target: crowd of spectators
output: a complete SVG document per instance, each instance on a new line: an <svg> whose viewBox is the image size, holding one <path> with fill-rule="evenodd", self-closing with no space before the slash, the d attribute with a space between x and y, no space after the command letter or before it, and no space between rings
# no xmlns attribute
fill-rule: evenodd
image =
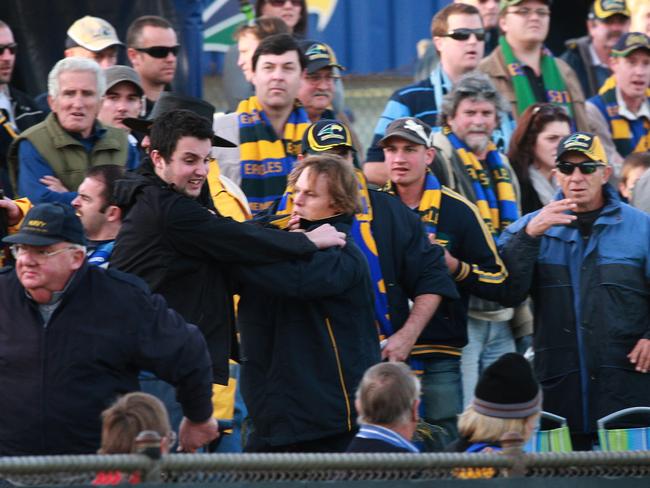
<svg viewBox="0 0 650 488"><path fill-rule="evenodd" d="M48 92L33 99L10 84L18 49L11 27L0 19L0 164L2 263L0 277L0 453L4 455L134 452L134 440L142 430L157 434L164 452L224 449L252 452L419 452L416 431L436 432L437 449L472 452L500 449L501 435L514 432L527 440L537 426L542 409L567 419L575 449L591 450L597 442L597 419L624 408L650 405L650 188L650 36L629 31L633 15L624 0L595 0L586 19L588 36L568 41L560 57L545 47L552 9L550 0L460 0L436 12L431 22L430 63L423 79L394 91L379 118L370 147L364 151L345 110L343 67L330 46L307 36L305 0L257 0L253 19L235 31L236 44L226 58L224 84L231 111L216 115L212 104L173 91L180 42L172 24L158 16L142 16L131 23L124 43L106 20L86 15L69 26L63 56L48 73ZM124 481L120 473L99 474L100 485ZM218 421L228 424L234 443L223 443ZM130 66L116 65L119 50L124 48ZM623 427L643 425L642 419L630 418Z"/></svg>

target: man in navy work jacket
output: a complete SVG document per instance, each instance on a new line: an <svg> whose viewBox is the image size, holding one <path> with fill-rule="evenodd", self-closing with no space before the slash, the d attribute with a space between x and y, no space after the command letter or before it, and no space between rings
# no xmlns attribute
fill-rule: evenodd
<svg viewBox="0 0 650 488"><path fill-rule="evenodd" d="M168 308L163 298L150 293L145 283L136 277L87 265L83 228L72 207L57 203L38 205L28 212L19 231L2 241L11 244L16 263L16 269L5 268L0 273L0 378L0 455L86 454L96 452L100 444L102 411L120 395L138 389L138 373L142 368L152 371L177 387L177 394L185 415L180 428L180 446L190 452L217 437L217 427L212 415L211 392L212 373L210 359L203 336L195 326L189 325L176 313Z"/></svg>

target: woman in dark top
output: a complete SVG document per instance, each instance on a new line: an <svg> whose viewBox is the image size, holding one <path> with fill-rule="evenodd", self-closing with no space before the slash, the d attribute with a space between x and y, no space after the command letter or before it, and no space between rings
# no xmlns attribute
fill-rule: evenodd
<svg viewBox="0 0 650 488"><path fill-rule="evenodd" d="M549 103L535 103L524 111L512 136L508 153L508 157L518 177L521 189L521 198L522 214L526 214L537 210L551 201L557 191L557 187L553 174L556 162L557 147L560 140L571 133L570 118L562 107Z"/></svg>

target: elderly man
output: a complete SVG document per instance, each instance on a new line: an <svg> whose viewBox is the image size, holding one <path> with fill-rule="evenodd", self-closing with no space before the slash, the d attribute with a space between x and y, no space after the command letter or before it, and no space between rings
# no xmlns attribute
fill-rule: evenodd
<svg viewBox="0 0 650 488"><path fill-rule="evenodd" d="M612 171L598 137L588 133L575 133L562 140L558 148L555 174L561 189L561 195L539 211L526 215L506 229L500 239L500 250L511 274L522 284L512 291L521 298L530 292L534 302L535 322L535 370L543 388L544 410L567 417L575 449L590 449L597 432L596 420L610 413L624 408L650 404L650 383L647 374L650 369L650 216L621 202L614 188L607 183Z"/></svg>
<svg viewBox="0 0 650 488"><path fill-rule="evenodd" d="M575 39L571 39L565 42L567 49L560 58L565 61L574 71L578 77L585 97L590 98L598 94L599 89L611 74L609 59L612 48L621 36L629 30L631 22L631 14L624 0L595 0L589 11L587 23L588 35Z"/></svg>
<svg viewBox="0 0 650 488"><path fill-rule="evenodd" d="M499 41L499 46L479 64L479 69L489 75L494 84L510 103L512 115L516 121L527 107L536 102L551 102L564 106L579 129L585 130L589 127L584 106L584 97L579 83L574 72L565 62L554 57L544 46L550 23L550 0L501 0L499 25L503 33Z"/></svg>
<svg viewBox="0 0 650 488"><path fill-rule="evenodd" d="M134 168L138 163L137 151L128 144L126 134L122 130L105 126L96 120L105 86L105 77L99 65L93 60L72 57L60 60L50 72L48 79L49 101L52 111L44 121L32 127L17 138L10 147L9 162L10 176L15 185L18 195L28 197L33 202L62 202L69 203L75 198L77 189L89 167L101 164L114 164Z"/></svg>
<svg viewBox="0 0 650 488"><path fill-rule="evenodd" d="M218 148L214 154L219 164L221 172L240 186L247 197L253 214L270 207L284 192L287 182L287 177L295 164L303 134L309 124L307 113L297 100L302 75L305 68L305 58L298 44L289 34L278 34L267 37L261 41L253 57L253 83L255 87L255 95L241 102L236 112L215 118L214 130L239 146L234 148Z"/></svg>
<svg viewBox="0 0 650 488"><path fill-rule="evenodd" d="M599 94L588 100L586 107L592 129L599 137L605 148L609 161L613 168L615 176L620 176L623 159L630 154L650 151L650 38L641 32L634 32L622 36L612 50L610 57L610 65L614 74L601 88Z"/></svg>
<svg viewBox="0 0 650 488"><path fill-rule="evenodd" d="M146 115L148 115L161 94L172 81L175 75L177 64L177 58L179 47L176 33L171 25L166 19L156 16L143 16L134 20L130 25L127 32L127 53L129 60L139 76L146 96Z"/></svg>
<svg viewBox="0 0 650 488"><path fill-rule="evenodd" d="M18 47L11 30L7 24L0 20L0 189L3 189L8 196L13 196L13 189L10 183L7 167L6 158L10 145L19 133L42 121L44 114L36 105L34 101L26 94L10 85L16 58Z"/></svg>
<svg viewBox="0 0 650 488"><path fill-rule="evenodd" d="M360 430L347 448L347 452L419 452L418 448L411 443L419 419L418 410L420 391L420 383L405 363L380 363L369 368L364 374L356 393L355 406L359 414Z"/></svg>
<svg viewBox="0 0 650 488"><path fill-rule="evenodd" d="M461 3L453 3L440 10L432 19L431 30L434 44L440 56L440 62L425 80L399 89L392 95L378 121L363 169L366 176L371 183L382 185L389 180L384 163L384 153L377 143L384 135L387 126L394 120L404 117L415 117L432 126L436 126L444 95L449 92L462 75L475 69L483 56L485 32L479 11L474 6Z"/></svg>
<svg viewBox="0 0 650 488"><path fill-rule="evenodd" d="M85 263L85 240L81 223L69 205L55 203L36 206L28 212L19 231L2 240L10 245L16 261L16 269L5 268L0 274L0 315L11 320L0 320L0 331L6 339L0 347L5 364L0 375L2 391L11 392L0 399L0 434L3 440L0 451L4 455L89 454L98 451L101 433L101 412L121 394L138 389L137 376L141 368L151 369L175 385L186 416L180 430L180 445L191 452L217 436L217 427L212 417L210 360L203 337L195 326L186 324L178 314L169 309L161 297L150 293L144 282L132 276L90 267Z"/></svg>
<svg viewBox="0 0 650 488"><path fill-rule="evenodd" d="M496 236L519 216L519 189L517 179L505 155L498 151L490 139L491 133L497 125L497 113L507 106L486 75L476 72L467 75L458 82L451 93L445 98L442 117L443 131L433 135L433 144L437 150L433 170L440 182L459 193L478 207L480 215L492 236ZM514 343L510 323L515 314L512 308L504 308L496 303L472 297L469 304L468 343L463 350L462 367L464 404L468 403L473 393L476 382L481 371L504 353L514 351ZM517 332L524 336L524 329Z"/></svg>
<svg viewBox="0 0 650 488"><path fill-rule="evenodd" d="M238 319L242 351L241 389L253 426L246 447L249 452L283 451L292 452L344 451L354 435L356 426L352 394L365 370L380 361L379 340L373 312L371 282L366 259L349 234L355 213L360 210L360 194L353 168L336 156L312 156L302 160L290 174L289 183L293 191L293 213L299 220L299 229L310 230L325 222L346 233L347 243L343 249L333 248L317 253L306 259L272 264L239 266L235 270L235 278L240 284Z"/></svg>

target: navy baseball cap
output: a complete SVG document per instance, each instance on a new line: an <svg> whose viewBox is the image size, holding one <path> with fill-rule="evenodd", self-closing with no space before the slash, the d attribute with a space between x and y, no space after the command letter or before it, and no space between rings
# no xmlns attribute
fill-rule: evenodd
<svg viewBox="0 0 650 488"><path fill-rule="evenodd" d="M75 213L74 209L70 205L58 203L45 203L33 207L26 215L18 232L7 237L1 241L11 244L22 244L36 246L46 246L62 242L68 242L81 245L86 245L82 223Z"/></svg>
<svg viewBox="0 0 650 488"><path fill-rule="evenodd" d="M627 57L635 51L641 49L649 53L650 53L650 37L640 32L630 32L621 36L612 49L610 56L613 57Z"/></svg>

